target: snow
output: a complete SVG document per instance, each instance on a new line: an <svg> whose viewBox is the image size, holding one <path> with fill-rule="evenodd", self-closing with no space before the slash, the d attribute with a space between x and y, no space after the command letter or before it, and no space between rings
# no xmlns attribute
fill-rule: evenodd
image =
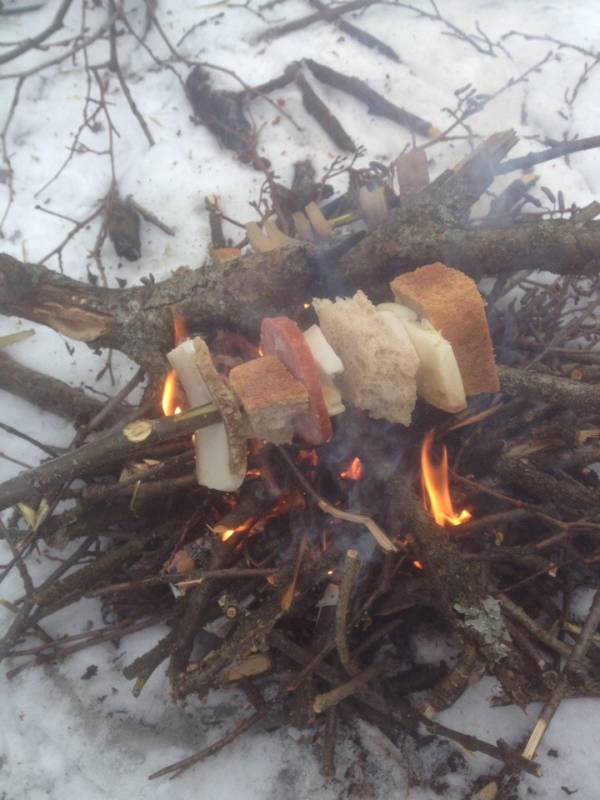
<svg viewBox="0 0 600 800"><path fill-rule="evenodd" d="M120 646L101 644L54 666L27 668L5 685L0 710L0 796L6 800L68 797L125 799L157 797L274 800L285 795L326 800L344 796L342 777L357 766L359 752L368 751L376 797L431 797L409 785L397 753L365 724L358 727L357 738L341 748L336 782L326 787L319 773L317 752L303 732L256 730L171 784L167 779L148 783L148 773L214 741L248 709L236 693L211 695L208 703L173 706L160 669L135 701L119 669L153 644L161 631L154 629L126 638ZM486 57L440 22L419 17L405 7L373 6L352 21L394 46L404 62L398 65L352 40L327 22L268 43L255 41L267 23L292 19L313 11L305 2L290 0L256 15L257 5L175 3L162 0L157 16L174 43L196 22L206 19L180 46L185 56L228 67L254 86L278 74L293 58L310 57L367 80L375 89L443 129L452 119L443 109L456 107L455 89L470 83L489 95L542 60L551 49L555 56L527 79L502 92L469 122L480 136L514 126L521 138L513 156L539 148L544 139L596 135L600 128L600 107L596 101L600 73L592 56L546 40L503 39L506 52ZM262 176L221 148L207 129L192 123L190 109L176 76L168 69L158 70L144 50L123 43L121 57L133 94L157 144L150 149L114 78L109 84L110 113L119 135L115 139L116 172L122 195L131 194L178 230L173 238L144 223L142 260L121 263L107 242L103 255L110 287L123 277L130 285L151 274L159 280L181 265L199 266L206 257L209 233L203 198L217 192L227 215L248 222L255 217L248 201L257 198ZM35 209L36 205L78 219L87 216L111 185L108 158L91 152L77 154L57 180L40 192L65 160L71 138L79 126L87 89L82 55L25 81L7 140L15 173L16 200L4 225L3 251L34 262L50 252L70 230L70 224ZM440 0L440 13L472 34L478 22L493 42L512 30L558 39L593 51L600 15L596 2ZM520 791L540 797L559 797L564 786L581 800L597 798L598 762L592 743L600 739L599 701L564 701L541 748L542 779L526 778ZM297 88L287 88L271 95L299 123L300 131L263 98L252 102L252 113L260 136L260 148L286 184L294 161L309 156L322 172L338 151L304 111ZM94 382L105 358L78 344L70 355L63 337L39 325L0 316L0 335L34 327L36 338L11 347L10 354L20 362L92 391L115 393L108 376ZM532 727L539 709L489 708L494 682L486 677L440 718L446 724L518 746ZM368 147L367 159L390 160L412 141L411 134L386 120L366 116L363 105L309 79L358 143ZM540 183L565 194L566 203L591 203L600 188L600 152L595 150L539 166ZM48 443L65 446L73 435L72 425L0 391L2 420ZM18 41L46 27L58 5L50 0L36 13L1 18L0 42ZM49 633L79 632L89 626L102 626L97 602L90 599L47 620ZM97 229L94 223L71 241L62 264L67 275L85 280ZM445 797L464 797L464 785L493 766L489 759L464 753L468 767L453 776ZM464 140L428 149L433 176L468 152ZM33 446L0 431L0 452L30 465L42 456ZM56 48L33 52L1 69L5 75L54 58ZM80 31L80 4L76 2L56 40ZM82 139L92 151L106 150L106 122L100 114L103 129ZM136 366L119 356L114 369L118 388L128 380ZM85 22L94 31L107 15L101 3L91 3ZM16 571L2 586L2 598L15 599L23 591ZM40 581L48 569L44 548L29 564L35 581ZM99 40L88 49L91 64L107 62L107 42ZM14 79L0 81L0 107L5 115L11 102ZM443 656L447 645L434 641L419 651L433 660ZM142 4L126 3L136 30L144 28ZM20 467L0 457L0 481L17 473ZM169 55L155 32L147 40L158 59ZM586 64L593 67L571 105L570 98ZM237 89L233 78L214 72L215 84ZM495 182L496 192L517 176L511 174ZM423 757L423 770L435 763L434 751ZM90 664L98 667L95 676L81 679ZM2 608L2 627L8 626L12 614ZM0 184L0 214L7 190ZM239 232L229 226L225 232L235 240ZM588 597L579 598L583 615Z"/></svg>

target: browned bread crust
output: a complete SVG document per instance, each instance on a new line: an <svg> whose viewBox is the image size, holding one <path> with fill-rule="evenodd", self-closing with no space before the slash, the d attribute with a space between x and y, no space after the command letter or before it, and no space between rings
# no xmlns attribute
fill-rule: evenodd
<svg viewBox="0 0 600 800"><path fill-rule="evenodd" d="M413 309L421 316L425 318L452 344L467 395L499 391L499 380L485 310L485 305L475 282L460 271L437 262L399 276L390 283L397 301Z"/></svg>
<svg viewBox="0 0 600 800"><path fill-rule="evenodd" d="M254 436L278 443L290 442L293 437L293 422L297 415L308 411L308 393L304 385L293 377L279 359L273 356L265 356L234 367L229 374L229 383L241 401L250 423Z"/></svg>

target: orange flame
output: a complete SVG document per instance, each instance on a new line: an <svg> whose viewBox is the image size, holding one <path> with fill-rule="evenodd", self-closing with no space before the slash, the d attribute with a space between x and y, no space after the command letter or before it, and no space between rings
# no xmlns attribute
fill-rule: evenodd
<svg viewBox="0 0 600 800"><path fill-rule="evenodd" d="M340 472L340 478L348 480L359 481L363 479L364 473L363 465L359 457L355 457L346 469Z"/></svg>
<svg viewBox="0 0 600 800"><path fill-rule="evenodd" d="M426 495L425 506L430 512L439 526L459 526L472 518L470 512L464 508L458 515L454 510L450 495L448 479L448 460L447 449L443 445L442 458L439 464L434 463L432 457L432 450L434 438L432 431L425 435L421 453L421 474L424 493Z"/></svg>
<svg viewBox="0 0 600 800"><path fill-rule="evenodd" d="M165 416L169 416L181 413L181 408L175 405L176 401L177 376L175 371L171 370L168 375L164 386L162 398L162 409Z"/></svg>
<svg viewBox="0 0 600 800"><path fill-rule="evenodd" d="M177 415L181 413L181 407L175 405L177 392L177 376L175 370L171 370L166 379L162 397L162 409L165 416ZM189 338L189 333L183 316L176 306L171 307L174 333L174 341L176 346Z"/></svg>

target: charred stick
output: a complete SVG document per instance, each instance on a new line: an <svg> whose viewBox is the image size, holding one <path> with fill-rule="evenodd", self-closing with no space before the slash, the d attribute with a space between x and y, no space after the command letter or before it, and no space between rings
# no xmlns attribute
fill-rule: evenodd
<svg viewBox="0 0 600 800"><path fill-rule="evenodd" d="M330 137L337 147L343 150L353 152L356 150L356 146L337 118L320 98L313 89L302 73L298 71L295 78L295 82L301 90L303 104L308 113L313 116Z"/></svg>
<svg viewBox="0 0 600 800"><path fill-rule="evenodd" d="M431 138L436 136L439 132L432 124L392 103L370 87L365 82L358 78L345 75L310 59L305 59L304 62L319 81L350 95L367 104L368 112L376 116L382 116L425 137Z"/></svg>
<svg viewBox="0 0 600 800"><path fill-rule="evenodd" d="M357 576L360 570L361 563L357 549L349 549L346 554L336 610L335 625L335 639L337 651L341 662L349 675L356 675L360 669L354 661L350 653L348 645L348 622L350 615L352 596Z"/></svg>
<svg viewBox="0 0 600 800"><path fill-rule="evenodd" d="M600 386L588 384L552 375L499 365L499 375L503 392L539 401L550 403L568 408L578 412L593 413L600 413Z"/></svg>
<svg viewBox="0 0 600 800"><path fill-rule="evenodd" d="M220 414L211 403L173 417L167 417L155 420L139 420L105 434L92 442L5 482L0 487L0 509L6 508L20 501L43 497L50 489L70 480L88 476L145 452L151 446L191 434L197 429L220 420Z"/></svg>

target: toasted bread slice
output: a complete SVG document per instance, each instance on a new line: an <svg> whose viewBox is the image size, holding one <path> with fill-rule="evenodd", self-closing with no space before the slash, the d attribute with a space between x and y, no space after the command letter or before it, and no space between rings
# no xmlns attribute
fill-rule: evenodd
<svg viewBox="0 0 600 800"><path fill-rule="evenodd" d="M416 400L416 374L420 362L408 337L391 334L390 328L363 292L359 291L351 298L338 299L334 302L327 300L314 300L313 304L324 335L344 364L344 372L336 378L344 398L373 417L409 425Z"/></svg>
<svg viewBox="0 0 600 800"><path fill-rule="evenodd" d="M396 300L414 310L425 319L450 342L457 360L467 396L487 392L499 392L499 380L485 312L485 305L475 282L460 271L436 262L397 277L391 284Z"/></svg>
<svg viewBox="0 0 600 800"><path fill-rule="evenodd" d="M308 393L304 385L293 377L281 361L273 356L265 356L234 367L229 374L229 382L241 401L255 436L276 443L291 442L294 432L293 420L300 414L308 412Z"/></svg>

